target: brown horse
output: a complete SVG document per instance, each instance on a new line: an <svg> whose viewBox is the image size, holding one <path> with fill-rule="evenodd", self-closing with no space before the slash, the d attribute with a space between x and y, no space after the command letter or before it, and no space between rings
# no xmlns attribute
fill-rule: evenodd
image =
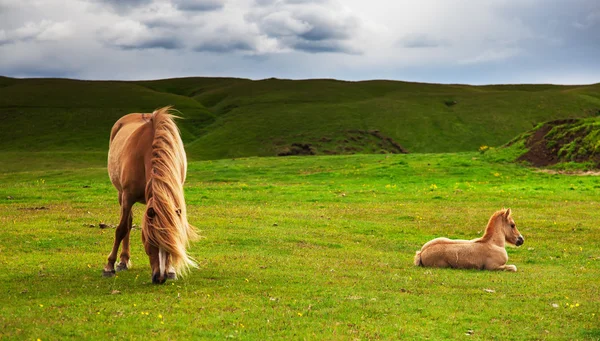
<svg viewBox="0 0 600 341"><path fill-rule="evenodd" d="M517 229L509 208L494 212L489 221L483 237L472 240L453 240L446 238L436 238L426 243L416 254L414 258L414 265L428 267L445 267L490 270L503 270L517 272L516 265L506 265L508 257L505 247L505 242L518 246L523 245L524 239Z"/></svg>
<svg viewBox="0 0 600 341"><path fill-rule="evenodd" d="M142 221L142 240L152 268L152 283L163 284L167 278L175 279L178 274L183 274L191 267L196 267L196 263L188 255L186 251L189 241L195 239L197 235L193 226L188 223L183 189L187 168L186 156L182 141L170 107L165 107L148 114L135 113L124 116L115 123L111 131L108 158L108 170L111 181L118 192L118 197L121 208L120 222L116 230L114 244L103 272L104 276L113 276L115 272L115 263L119 247L122 241L123 246L117 270L127 270L130 266L130 252L129 239L132 226L132 206L137 202L147 205Z"/></svg>

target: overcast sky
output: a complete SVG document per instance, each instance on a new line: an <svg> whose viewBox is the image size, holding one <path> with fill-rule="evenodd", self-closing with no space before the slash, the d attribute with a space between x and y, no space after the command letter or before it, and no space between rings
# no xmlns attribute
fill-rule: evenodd
<svg viewBox="0 0 600 341"><path fill-rule="evenodd" d="M132 80L195 76L216 76L260 79L272 77L297 79L332 78L347 80L385 79L445 83L491 84L496 83L531 83L586 84L600 82L600 0L253 0L0 0L0 75L16 77L55 77Z"/></svg>

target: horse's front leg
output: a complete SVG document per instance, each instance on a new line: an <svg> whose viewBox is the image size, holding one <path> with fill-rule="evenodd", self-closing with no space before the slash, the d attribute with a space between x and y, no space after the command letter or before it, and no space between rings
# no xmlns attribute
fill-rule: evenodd
<svg viewBox="0 0 600 341"><path fill-rule="evenodd" d="M120 195L121 211L121 217L120 222L115 232L115 237L112 250L108 257L108 261L103 271L103 276L110 277L115 275L115 264L119 247L122 241L129 232L129 227L131 219L131 211L133 203L128 200L124 194Z"/></svg>
<svg viewBox="0 0 600 341"><path fill-rule="evenodd" d="M128 270L131 266L130 257L130 233L132 228L133 212L130 211L129 217L127 225L127 232L125 236L122 241L122 249L120 257L120 262L115 269L118 271Z"/></svg>
<svg viewBox="0 0 600 341"><path fill-rule="evenodd" d="M175 271L175 269L171 263L171 258L169 255L167 262L167 278L170 279L175 280L177 279L177 275Z"/></svg>

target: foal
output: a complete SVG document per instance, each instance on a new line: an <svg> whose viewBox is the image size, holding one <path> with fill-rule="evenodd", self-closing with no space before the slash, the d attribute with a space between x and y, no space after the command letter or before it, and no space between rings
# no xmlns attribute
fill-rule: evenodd
<svg viewBox="0 0 600 341"><path fill-rule="evenodd" d="M506 265L508 257L505 247L505 242L518 246L523 245L524 239L517 229L509 208L495 212L490 219L483 237L472 240L453 240L446 238L436 238L426 243L415 255L414 262L415 266L432 267L444 267L489 270L503 270L517 272L516 265Z"/></svg>

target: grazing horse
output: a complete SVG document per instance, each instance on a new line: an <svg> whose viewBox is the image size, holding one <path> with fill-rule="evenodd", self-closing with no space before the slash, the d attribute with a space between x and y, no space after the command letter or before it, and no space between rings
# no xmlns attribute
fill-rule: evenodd
<svg viewBox="0 0 600 341"><path fill-rule="evenodd" d="M189 224L187 220L183 186L186 177L187 163L184 147L175 122L171 107L165 107L148 114L133 113L122 117L112 127L108 157L108 171L112 183L117 190L121 211L120 223L116 229L113 247L103 271L104 276L115 276L115 264L119 247L122 241L123 247L116 270L127 270L130 266L130 252L129 239L132 226L132 206L137 202L147 205L142 221L142 240L152 268L152 283L163 284L167 278L175 279L178 274L183 274L191 267L198 266L186 252L189 242L197 237L194 227Z"/></svg>
<svg viewBox="0 0 600 341"><path fill-rule="evenodd" d="M518 246L523 245L524 239L517 229L509 208L498 211L493 214L482 237L472 240L453 240L446 238L436 238L426 243L416 254L414 258L414 265L428 267L444 267L489 270L503 270L517 272L516 265L506 265L508 257L505 247L505 242Z"/></svg>

